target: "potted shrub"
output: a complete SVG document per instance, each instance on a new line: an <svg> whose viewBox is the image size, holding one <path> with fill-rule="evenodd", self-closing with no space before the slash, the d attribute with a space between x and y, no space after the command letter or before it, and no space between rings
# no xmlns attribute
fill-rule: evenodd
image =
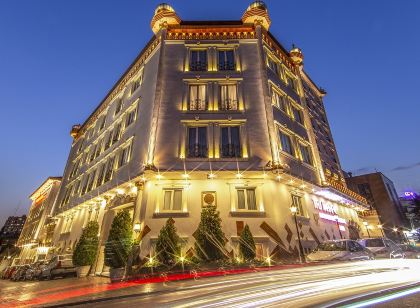
<svg viewBox="0 0 420 308"><path fill-rule="evenodd" d="M240 254L243 259L244 260L249 262L254 260L256 256L256 248L254 239L252 234L248 225L245 225L245 226L240 235L239 244L239 250Z"/></svg>
<svg viewBox="0 0 420 308"><path fill-rule="evenodd" d="M99 226L97 222L91 220L83 230L82 234L79 241L77 243L72 257L74 266L76 266L77 276L80 277L85 277L89 272L91 267L95 260L97 252L99 242L98 237Z"/></svg>
<svg viewBox="0 0 420 308"><path fill-rule="evenodd" d="M124 275L125 268L132 248L132 220L128 211L125 210L120 212L114 217L105 246L105 265L110 267L110 275L111 281L121 280Z"/></svg>
<svg viewBox="0 0 420 308"><path fill-rule="evenodd" d="M168 266L172 266L176 264L177 260L181 254L181 246L180 242L181 240L177 233L176 228L174 224L174 220L171 218L167 220L165 225L161 228L156 244L157 259L158 259L160 263Z"/></svg>

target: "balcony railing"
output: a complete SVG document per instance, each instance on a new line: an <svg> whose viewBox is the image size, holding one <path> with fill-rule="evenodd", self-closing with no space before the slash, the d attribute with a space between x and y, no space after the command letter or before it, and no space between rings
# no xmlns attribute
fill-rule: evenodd
<svg viewBox="0 0 420 308"><path fill-rule="evenodd" d="M228 144L221 146L222 157L227 158L241 157L241 149L240 145Z"/></svg>
<svg viewBox="0 0 420 308"><path fill-rule="evenodd" d="M224 71L235 70L235 63L231 61L221 61L220 63L219 61L218 67L219 71Z"/></svg>
<svg viewBox="0 0 420 308"><path fill-rule="evenodd" d="M238 110L238 100L234 99L233 99L228 98L228 99L221 100L219 108L221 110Z"/></svg>
<svg viewBox="0 0 420 308"><path fill-rule="evenodd" d="M194 144L195 145L190 145L189 148L188 157L191 158L206 158L208 155L208 150L206 145Z"/></svg>
<svg viewBox="0 0 420 308"><path fill-rule="evenodd" d="M205 61L193 61L195 62L191 62L189 66L190 66L190 71L207 71L207 62Z"/></svg>

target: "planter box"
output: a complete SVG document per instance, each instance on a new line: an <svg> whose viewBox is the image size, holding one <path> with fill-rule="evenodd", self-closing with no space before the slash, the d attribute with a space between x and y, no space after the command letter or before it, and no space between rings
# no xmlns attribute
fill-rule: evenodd
<svg viewBox="0 0 420 308"><path fill-rule="evenodd" d="M121 281L123 279L125 271L125 268L110 268L110 276L111 282Z"/></svg>
<svg viewBox="0 0 420 308"><path fill-rule="evenodd" d="M87 266L82 266L76 267L76 269L77 277L81 278L82 277L86 277L88 274L90 270L91 266L89 265Z"/></svg>

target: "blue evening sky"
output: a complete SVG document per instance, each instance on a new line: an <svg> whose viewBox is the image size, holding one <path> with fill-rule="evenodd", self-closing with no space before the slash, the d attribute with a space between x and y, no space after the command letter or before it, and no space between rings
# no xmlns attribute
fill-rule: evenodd
<svg viewBox="0 0 420 308"><path fill-rule="evenodd" d="M28 195L49 176L62 175L71 142L69 131L72 124L83 122L151 37L150 21L158 1L132 0L107 1L103 0L37 0L0 0L0 95L1 113L0 130L2 134L0 157L0 227L7 215L26 213L30 203ZM410 187L420 192L420 162L419 113L420 29L419 25L420 1L346 0L304 1L266 0L272 21L270 30L287 49L294 43L303 49L305 57L305 68L315 82L328 91L325 102L331 127L343 168L356 173L379 170L391 178L399 191ZM171 4L183 20L217 19L239 19L251 1L229 1L223 0L201 1L172 0Z"/></svg>

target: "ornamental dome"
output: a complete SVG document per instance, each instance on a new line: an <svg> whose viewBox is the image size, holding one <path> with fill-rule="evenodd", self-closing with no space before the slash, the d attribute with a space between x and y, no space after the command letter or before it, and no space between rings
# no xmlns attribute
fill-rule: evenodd
<svg viewBox="0 0 420 308"><path fill-rule="evenodd" d="M260 25L266 30L268 30L271 23L271 22L270 18L268 14L268 10L266 4L262 1L253 1L248 7L242 17L242 22L245 24L256 24Z"/></svg>
<svg viewBox="0 0 420 308"><path fill-rule="evenodd" d="M179 25L181 21L179 17L177 15L174 9L169 5L165 3L161 3L163 4L159 4L155 10L155 12L151 22L151 26L152 30L155 34L159 32L161 28L170 26Z"/></svg>
<svg viewBox="0 0 420 308"><path fill-rule="evenodd" d="M253 2L248 6L247 11L252 10L250 9L257 8L262 9L266 11L267 11L267 7L266 4L262 1L255 1Z"/></svg>
<svg viewBox="0 0 420 308"><path fill-rule="evenodd" d="M302 65L303 65L303 61L304 57L302 52L300 48L296 47L293 44L293 46L289 53L290 55L290 57L293 63L299 66Z"/></svg>

